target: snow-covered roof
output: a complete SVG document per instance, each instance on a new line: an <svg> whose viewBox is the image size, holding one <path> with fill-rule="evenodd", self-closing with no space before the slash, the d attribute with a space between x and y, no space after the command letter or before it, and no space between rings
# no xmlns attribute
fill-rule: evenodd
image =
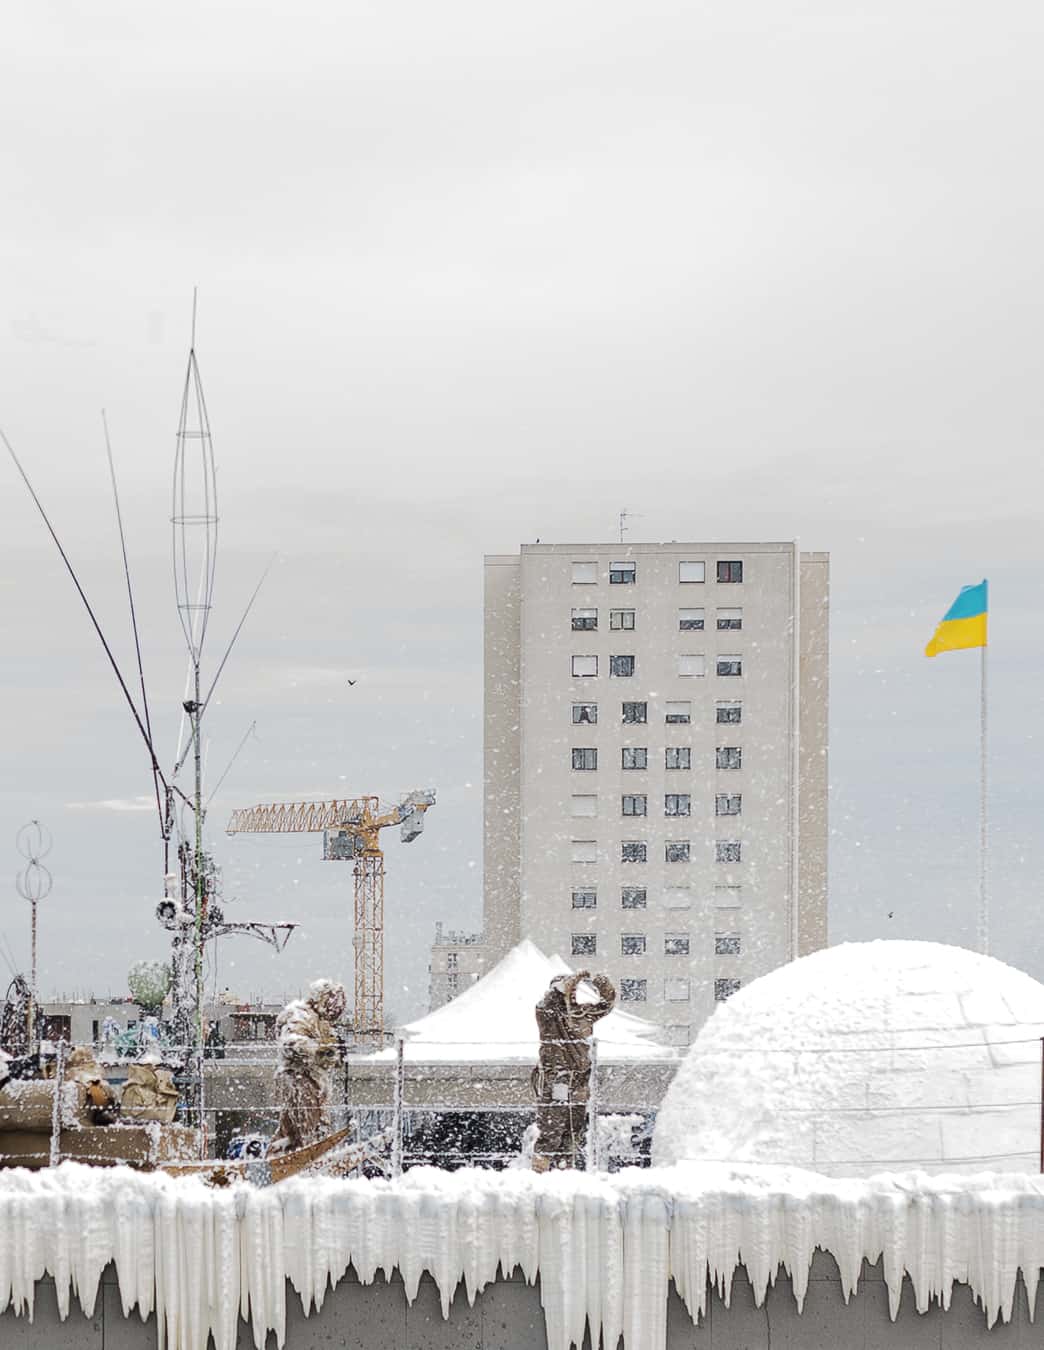
<svg viewBox="0 0 1044 1350"><path fill-rule="evenodd" d="M1001 962L960 948L927 942L880 941L844 945L812 954L751 983L719 1008L699 1032L668 1091L657 1120L652 1156L657 1165L694 1160L790 1165L833 1175L862 1176L914 1168L929 1172L1036 1171L1039 1165L1044 984Z"/></svg>
<svg viewBox="0 0 1044 1350"><path fill-rule="evenodd" d="M448 1004L400 1028L405 1039L404 1058L421 1062L535 1062L538 1042L534 1008L554 977L572 972L558 956L547 957L533 942L524 939L487 973ZM675 1050L657 1043L658 1028L654 1024L616 1008L596 1025L595 1034L600 1062L675 1059ZM395 1058L395 1048L385 1049L368 1058Z"/></svg>

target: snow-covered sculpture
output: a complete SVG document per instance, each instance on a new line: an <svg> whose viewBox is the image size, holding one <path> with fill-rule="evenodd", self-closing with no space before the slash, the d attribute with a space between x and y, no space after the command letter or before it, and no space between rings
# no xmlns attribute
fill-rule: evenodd
<svg viewBox="0 0 1044 1350"><path fill-rule="evenodd" d="M595 1023L611 1011L616 1000L616 990L606 975L581 971L572 976L556 976L535 1009L540 1040L538 1060L531 1080L537 1100L537 1138L533 1160L534 1171L547 1171L550 1167L576 1168L585 1144L587 1104L589 1095L591 1067L590 1042ZM593 1000L589 996L592 985L595 992Z"/></svg>
<svg viewBox="0 0 1044 1350"><path fill-rule="evenodd" d="M311 984L306 998L291 1001L278 1016L276 1024L279 1064L276 1076L282 1102L282 1115L269 1152L289 1151L319 1140L330 1128L325 1112L330 1098L332 1072L342 1059L341 1045L335 1028L346 1010L347 998L343 985L327 979L318 979Z"/></svg>

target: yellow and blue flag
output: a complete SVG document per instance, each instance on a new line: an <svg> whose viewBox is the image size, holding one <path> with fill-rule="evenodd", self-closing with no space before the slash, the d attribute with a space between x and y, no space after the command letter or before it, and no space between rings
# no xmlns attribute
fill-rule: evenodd
<svg viewBox="0 0 1044 1350"><path fill-rule="evenodd" d="M987 643L988 583L984 580L978 584L962 587L957 598L938 625L932 638L925 649L925 656L932 657L942 652L972 648L985 647Z"/></svg>

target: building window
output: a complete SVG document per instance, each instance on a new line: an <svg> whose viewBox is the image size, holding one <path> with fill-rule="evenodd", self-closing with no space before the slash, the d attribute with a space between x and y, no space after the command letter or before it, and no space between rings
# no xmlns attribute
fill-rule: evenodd
<svg viewBox="0 0 1044 1350"><path fill-rule="evenodd" d="M715 956L739 956L741 951L741 940L739 932L715 933Z"/></svg>
<svg viewBox="0 0 1044 1350"><path fill-rule="evenodd" d="M630 677L634 675L635 669L635 657L631 655L609 655L610 676L619 677Z"/></svg>
<svg viewBox="0 0 1044 1350"><path fill-rule="evenodd" d="M687 1001L690 997L690 981L686 978L673 978L665 980L665 1001Z"/></svg>
<svg viewBox="0 0 1044 1350"><path fill-rule="evenodd" d="M631 631L635 629L635 617L636 611L632 609L612 609L610 613L610 629L614 631Z"/></svg>
<svg viewBox="0 0 1044 1350"><path fill-rule="evenodd" d="M720 978L714 980L714 993L715 1001L725 1001L734 994L741 988L741 980L733 978Z"/></svg>
<svg viewBox="0 0 1044 1350"><path fill-rule="evenodd" d="M597 795L587 795L573 794L571 798L571 816L576 817L595 817L597 813Z"/></svg>
<svg viewBox="0 0 1044 1350"><path fill-rule="evenodd" d="M582 956L595 955L597 950L597 942L596 935L590 934L571 934L571 955L576 956Z"/></svg>
<svg viewBox="0 0 1044 1350"><path fill-rule="evenodd" d="M573 608L571 614L571 627L573 631L597 631L597 608Z"/></svg>
<svg viewBox="0 0 1044 1350"><path fill-rule="evenodd" d="M665 769L682 769L687 770L691 768L691 748L687 746L666 746L665 751Z"/></svg>
<svg viewBox="0 0 1044 1350"><path fill-rule="evenodd" d="M737 909L741 907L742 888L737 885L714 885L714 904L716 909Z"/></svg>
<svg viewBox="0 0 1044 1350"><path fill-rule="evenodd" d="M572 584L593 584L598 582L598 561L573 561L572 566Z"/></svg>
<svg viewBox="0 0 1044 1350"><path fill-rule="evenodd" d="M741 702L728 701L726 702L718 702L716 706L716 723L721 724L740 724L742 719L742 706Z"/></svg>
<svg viewBox="0 0 1044 1350"><path fill-rule="evenodd" d="M663 897L664 907L668 909L689 909L691 905L691 888L682 886L669 886L664 889Z"/></svg>
<svg viewBox="0 0 1044 1350"><path fill-rule="evenodd" d="M446 957L447 967L447 971L456 971L458 968L458 953L454 952L449 952Z"/></svg>
<svg viewBox="0 0 1044 1350"><path fill-rule="evenodd" d="M597 893L595 888L578 888L572 890L572 909L595 909L597 905Z"/></svg>
<svg viewBox="0 0 1044 1350"><path fill-rule="evenodd" d="M718 746L716 750L716 767L721 770L740 769L742 765L742 748L734 746Z"/></svg>
<svg viewBox="0 0 1044 1350"><path fill-rule="evenodd" d="M622 720L624 724L645 724L647 720L647 702L622 702Z"/></svg>
<svg viewBox="0 0 1044 1350"><path fill-rule="evenodd" d="M669 863L676 862L690 862L691 841L665 841L665 861Z"/></svg>
<svg viewBox="0 0 1044 1350"><path fill-rule="evenodd" d="M574 703L572 707L572 724L597 724L598 718L598 707L596 703Z"/></svg>
<svg viewBox="0 0 1044 1350"><path fill-rule="evenodd" d="M738 631L742 629L742 608L718 608L717 613L717 621L716 625L718 631Z"/></svg>
<svg viewBox="0 0 1044 1350"><path fill-rule="evenodd" d="M622 934L621 939L621 955L629 956L642 955L646 954L646 938L644 934Z"/></svg>
<svg viewBox="0 0 1044 1350"><path fill-rule="evenodd" d="M703 677L706 673L706 657L702 654L681 654L678 658L678 675L682 677Z"/></svg>
<svg viewBox="0 0 1044 1350"><path fill-rule="evenodd" d="M622 887L621 892L621 908L630 910L645 909L647 902L647 892L645 888L637 887Z"/></svg>
<svg viewBox="0 0 1044 1350"><path fill-rule="evenodd" d="M679 566L679 583L704 583L706 574L706 564L702 561L680 561Z"/></svg>
<svg viewBox="0 0 1044 1350"><path fill-rule="evenodd" d="M647 998L647 980L643 978L623 978L620 983L620 992L621 1002L645 1002Z"/></svg>
<svg viewBox="0 0 1044 1350"><path fill-rule="evenodd" d="M447 975L447 983L448 991L452 994L456 993L459 987L459 977L456 973Z"/></svg>
<svg viewBox="0 0 1044 1350"><path fill-rule="evenodd" d="M636 580L636 562L610 562L609 571L609 584L633 584Z"/></svg>
<svg viewBox="0 0 1044 1350"><path fill-rule="evenodd" d="M677 1047L687 1046L690 1042L690 1026L686 1024L672 1024L664 1027L664 1040L666 1044Z"/></svg>
<svg viewBox="0 0 1044 1350"><path fill-rule="evenodd" d="M679 609L679 631L703 631L705 627L705 613L704 609L686 608Z"/></svg>
<svg viewBox="0 0 1044 1350"><path fill-rule="evenodd" d="M741 842L730 840L716 840L715 845L717 863L737 863L741 861Z"/></svg>
<svg viewBox="0 0 1044 1350"><path fill-rule="evenodd" d="M571 861L575 863L593 863L597 861L597 842L593 840L571 840Z"/></svg>
<svg viewBox="0 0 1044 1350"><path fill-rule="evenodd" d="M691 799L689 794L666 794L664 800L664 815L670 817L687 816L691 815Z"/></svg>
<svg viewBox="0 0 1044 1350"><path fill-rule="evenodd" d="M664 935L664 956L688 956L690 952L690 939L688 934L668 933Z"/></svg>
<svg viewBox="0 0 1044 1350"><path fill-rule="evenodd" d="M715 800L715 816L739 816L742 812L742 794L717 794Z"/></svg>
<svg viewBox="0 0 1044 1350"><path fill-rule="evenodd" d="M645 863L647 859L647 844L643 841L621 841L621 862L636 862Z"/></svg>
<svg viewBox="0 0 1044 1350"><path fill-rule="evenodd" d="M597 749L592 747L573 747L571 751L571 765L573 770L597 770Z"/></svg>
<svg viewBox="0 0 1044 1350"><path fill-rule="evenodd" d="M622 815L626 817L631 816L647 816L647 797L643 794L624 794L622 798Z"/></svg>
<svg viewBox="0 0 1044 1350"><path fill-rule="evenodd" d="M689 724L691 720L691 701L667 701L665 705L665 720L667 724Z"/></svg>
<svg viewBox="0 0 1044 1350"><path fill-rule="evenodd" d="M716 574L718 583L739 583L743 581L743 561L718 561Z"/></svg>
<svg viewBox="0 0 1044 1350"><path fill-rule="evenodd" d="M622 761L622 769L629 770L643 770L647 768L647 747L625 747L621 749Z"/></svg>
<svg viewBox="0 0 1044 1350"><path fill-rule="evenodd" d="M716 663L716 673L720 676L742 676L742 657L738 655L718 655Z"/></svg>
<svg viewBox="0 0 1044 1350"><path fill-rule="evenodd" d="M598 672L598 655L573 655L571 661L571 670L573 678L597 676Z"/></svg>

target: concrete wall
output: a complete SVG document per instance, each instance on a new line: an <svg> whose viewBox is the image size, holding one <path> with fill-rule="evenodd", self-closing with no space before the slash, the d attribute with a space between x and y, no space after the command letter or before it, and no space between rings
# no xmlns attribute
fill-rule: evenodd
<svg viewBox="0 0 1044 1350"><path fill-rule="evenodd" d="M1041 1327L1030 1324L1024 1288L1020 1284L1012 1321L989 1331L966 1286L956 1286L949 1312L933 1306L926 1314L917 1314L908 1284L895 1323L888 1319L888 1292L879 1267L867 1268L857 1296L845 1306L835 1267L831 1259L820 1254L814 1262L803 1314L798 1314L787 1280L782 1276L760 1309L754 1307L751 1288L739 1272L728 1309L712 1292L706 1316L697 1328L672 1288L669 1299L666 1350L877 1350L1028 1350L1041 1344ZM546 1350L545 1325L537 1288L528 1286L519 1274L490 1286L470 1308L462 1290L458 1290L448 1321L443 1321L436 1284L425 1276L414 1304L408 1306L399 1277L362 1287L351 1273L327 1294L322 1311L305 1319L297 1296L287 1289L287 1350L496 1350ZM106 1270L92 1319L74 1310L65 1323L59 1322L53 1284L39 1284L34 1323L6 1312L0 1318L0 1345L5 1350L156 1350L156 1319L123 1318L112 1267ZM238 1350L253 1350L252 1332L241 1323Z"/></svg>

